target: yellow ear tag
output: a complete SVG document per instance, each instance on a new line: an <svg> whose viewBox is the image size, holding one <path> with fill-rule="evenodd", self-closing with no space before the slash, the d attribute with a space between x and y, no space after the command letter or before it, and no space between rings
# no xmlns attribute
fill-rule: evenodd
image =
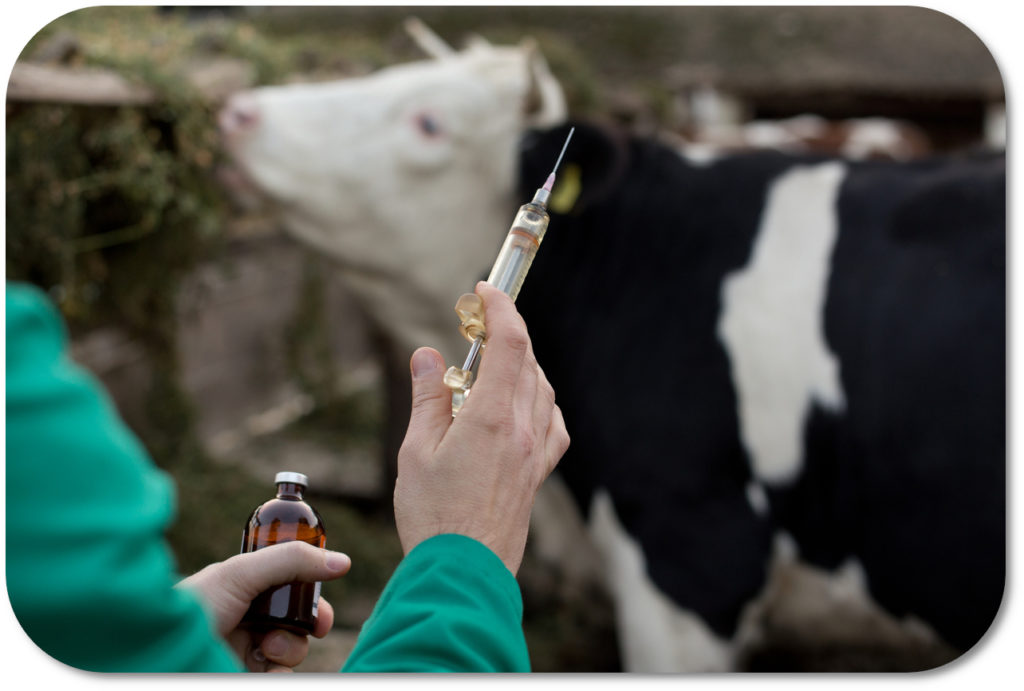
<svg viewBox="0 0 1024 691"><path fill-rule="evenodd" d="M571 211L581 192L581 170L577 164L567 164L559 174L548 204L549 208L556 213L565 214Z"/></svg>

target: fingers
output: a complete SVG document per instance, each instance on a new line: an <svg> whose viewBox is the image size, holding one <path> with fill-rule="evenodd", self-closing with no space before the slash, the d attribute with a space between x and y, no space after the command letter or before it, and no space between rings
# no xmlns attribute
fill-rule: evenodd
<svg viewBox="0 0 1024 691"><path fill-rule="evenodd" d="M312 582L336 579L345 574L351 566L351 559L346 554L321 549L300 541L292 541L267 547L248 553L233 556L219 565L218 577L224 580L234 596L248 602L270 587L295 581Z"/></svg>
<svg viewBox="0 0 1024 691"><path fill-rule="evenodd" d="M544 440L552 423L552 414L555 407L555 396L554 391L540 367L534 359L534 374L533 372L535 394L531 410L532 425L540 440Z"/></svg>
<svg viewBox="0 0 1024 691"><path fill-rule="evenodd" d="M275 629L265 635L252 652L253 661L264 664L267 668L259 671L276 671L270 668L275 664L289 668L297 666L307 657L309 650L309 641L307 636L298 635L281 629ZM318 613L314 631L312 635L318 638L324 638L333 626L334 615L332 606L324 599L320 598L318 606Z"/></svg>
<svg viewBox="0 0 1024 691"><path fill-rule="evenodd" d="M309 636L298 635L282 629L275 629L265 632L243 628L239 628L230 632L226 637L229 644L242 659L247 669L253 672L288 672L305 660L309 651ZM320 597L315 627L312 635L318 638L324 638L333 626L334 614L332 606L324 599Z"/></svg>
<svg viewBox="0 0 1024 691"><path fill-rule="evenodd" d="M260 647L262 634L257 634L240 628L234 630L227 634L226 639L229 645L239 657L248 671L257 673L270 672L291 671L290 667L283 666L268 659Z"/></svg>
<svg viewBox="0 0 1024 691"><path fill-rule="evenodd" d="M547 465L542 480L547 478L556 466L569 447L570 440L560 408L556 404L551 412L550 424L547 430L545 442L545 458Z"/></svg>
<svg viewBox="0 0 1024 691"><path fill-rule="evenodd" d="M547 420L539 424L537 407L544 408L544 393L540 389L547 382L533 354L532 347L528 343L527 352L523 360L518 381L513 396L513 407L517 419L522 420L524 424L530 424L530 429L538 439L543 440L546 431Z"/></svg>
<svg viewBox="0 0 1024 691"><path fill-rule="evenodd" d="M318 606L315 626L312 636L319 638L323 638L329 633L333 626L334 618L333 608L326 599L320 598Z"/></svg>
<svg viewBox="0 0 1024 691"><path fill-rule="evenodd" d="M265 635L259 645L253 652L253 657L258 661L262 658L265 665L269 666L275 664L290 668L299 664L308 656L309 642L307 636L300 636L284 630L273 630Z"/></svg>
<svg viewBox="0 0 1024 691"><path fill-rule="evenodd" d="M507 405L516 386L529 348L529 339L525 324L517 312L511 299L501 291L485 282L479 282L476 287L476 292L483 299L485 311L485 321L487 332L487 349L480 365L478 382L474 388L482 398L484 390L491 391L504 389L506 395L497 397L501 404Z"/></svg>
<svg viewBox="0 0 1024 691"><path fill-rule="evenodd" d="M439 444L452 420L451 405L451 391L443 382L443 360L440 354L432 348L422 347L413 353L410 362L410 368L412 376L412 407L409 426L403 444L432 453Z"/></svg>
<svg viewBox="0 0 1024 691"><path fill-rule="evenodd" d="M534 438L543 444L540 472L542 480L548 476L568 448L569 438L560 409L555 404L554 391L536 360L525 324L508 296L484 281L477 284L477 292L484 301L488 338L488 350L480 368L480 377L476 387L479 398L483 398L481 389L506 387L506 398L497 397L499 404L508 405L508 391L511 386L512 407L517 418L530 425Z"/></svg>

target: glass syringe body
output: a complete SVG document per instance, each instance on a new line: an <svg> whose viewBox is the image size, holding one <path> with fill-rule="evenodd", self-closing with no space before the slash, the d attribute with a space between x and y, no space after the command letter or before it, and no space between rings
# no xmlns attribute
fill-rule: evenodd
<svg viewBox="0 0 1024 691"><path fill-rule="evenodd" d="M499 289L515 301L547 229L550 218L544 207L536 199L520 207L488 277L487 282Z"/></svg>
<svg viewBox="0 0 1024 691"><path fill-rule="evenodd" d="M489 276L487 282L499 289L515 301L546 232L550 218L545 208L551 191L542 188L538 190L533 199L519 208ZM460 330L464 337L473 344L463 367L451 366L444 375L444 383L453 390L452 404L453 416L458 412L465 400L473 381L472 368L477 356L484 344L485 332L483 304L478 295L470 293L462 296L457 301L455 309L460 318Z"/></svg>
<svg viewBox="0 0 1024 691"><path fill-rule="evenodd" d="M572 127L551 172L541 188L537 189L533 199L519 208L486 282L502 291L515 301L546 232L550 218L546 208L551 196L557 170L574 131ZM466 400L473 382L473 366L485 345L486 332L482 299L474 293L468 293L461 296L456 303L455 310L460 320L460 332L472 345L462 368L452 365L445 373L443 381L452 391L452 416L456 415Z"/></svg>

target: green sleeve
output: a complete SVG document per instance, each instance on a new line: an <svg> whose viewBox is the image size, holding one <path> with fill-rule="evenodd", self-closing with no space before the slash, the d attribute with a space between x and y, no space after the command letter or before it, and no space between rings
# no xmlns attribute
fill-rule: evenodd
<svg viewBox="0 0 1024 691"><path fill-rule="evenodd" d="M47 654L69 665L86 670L143 672L240 671L241 665L218 635L196 597L173 586L177 579L172 555L163 535L173 517L175 497L170 479L153 465L143 448L121 421L102 388L66 355L66 337L61 320L39 290L8 283L6 291L6 582L12 609L26 633Z"/></svg>
<svg viewBox="0 0 1024 691"><path fill-rule="evenodd" d="M530 664L522 626L522 601L517 581L501 560L483 544L462 535L446 534L430 538L414 548L399 565L363 627L354 649L343 667L342 672L530 672Z"/></svg>

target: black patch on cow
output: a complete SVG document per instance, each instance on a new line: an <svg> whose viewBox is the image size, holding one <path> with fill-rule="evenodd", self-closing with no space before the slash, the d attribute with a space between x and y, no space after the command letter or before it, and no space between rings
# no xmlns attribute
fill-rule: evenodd
<svg viewBox="0 0 1024 691"><path fill-rule="evenodd" d="M745 493L752 474L739 438L736 401L726 354L716 335L722 277L746 262L758 224L768 182L796 161L776 155L754 155L700 168L686 163L676 153L649 142L608 137L596 128L579 124L562 166L577 165L581 171L582 199L568 215L555 215L517 303L528 325L539 362L551 380L573 442L559 468L584 512L597 488L608 490L623 526L641 545L652 581L680 607L695 611L718 635L732 636L743 604L762 590L772 534L769 521L754 514ZM522 156L523 197L545 176L566 135L564 127L534 138ZM587 190L592 183L602 190L598 196Z"/></svg>
<svg viewBox="0 0 1024 691"><path fill-rule="evenodd" d="M973 160L931 161L914 165L864 164L852 167L839 200L840 234L834 251L825 318L826 339L841 363L841 380L848 407L838 416L815 408L807 422L803 473L791 487L770 489L774 517L798 540L803 558L829 568L852 556L863 564L873 597L895 615L914 614L933 625L948 643L962 650L971 647L989 627L1001 603L1005 572L1005 171L1002 157Z"/></svg>
<svg viewBox="0 0 1024 691"><path fill-rule="evenodd" d="M831 568L853 555L864 565L873 596L894 614L914 613L929 622L953 645L966 649L986 631L1001 601L1005 564L1005 180L1003 157L912 164L872 163L852 165L839 202L840 227L828 287L825 319L826 341L838 358L847 407L840 412L812 406L805 425L803 470L790 486L768 488L773 516L764 519L753 512L744 494L752 473L740 439L729 361L716 336L722 279L747 263L770 183L792 166L814 161L772 154L737 155L706 166L692 166L668 148L579 124L563 164L580 168L583 191L568 215L552 214L551 226L518 301L574 441L559 468L584 511L598 487L608 491L625 529L641 544L652 581L680 607L695 611L718 635L732 635L741 609L763 587L772 531L783 528L795 536L804 559ZM522 197L527 199L549 170L569 128L563 127L527 139L522 156Z"/></svg>
<svg viewBox="0 0 1024 691"><path fill-rule="evenodd" d="M846 474L856 470L852 465L833 462L840 451L840 435L842 415L813 404L810 409L804 428L803 446L805 454L801 471L796 481L787 485L765 484L774 522L796 540L802 560L825 569L834 569L850 556L855 528L849 524L856 519L860 508L855 505L856 496L854 490L859 480Z"/></svg>

